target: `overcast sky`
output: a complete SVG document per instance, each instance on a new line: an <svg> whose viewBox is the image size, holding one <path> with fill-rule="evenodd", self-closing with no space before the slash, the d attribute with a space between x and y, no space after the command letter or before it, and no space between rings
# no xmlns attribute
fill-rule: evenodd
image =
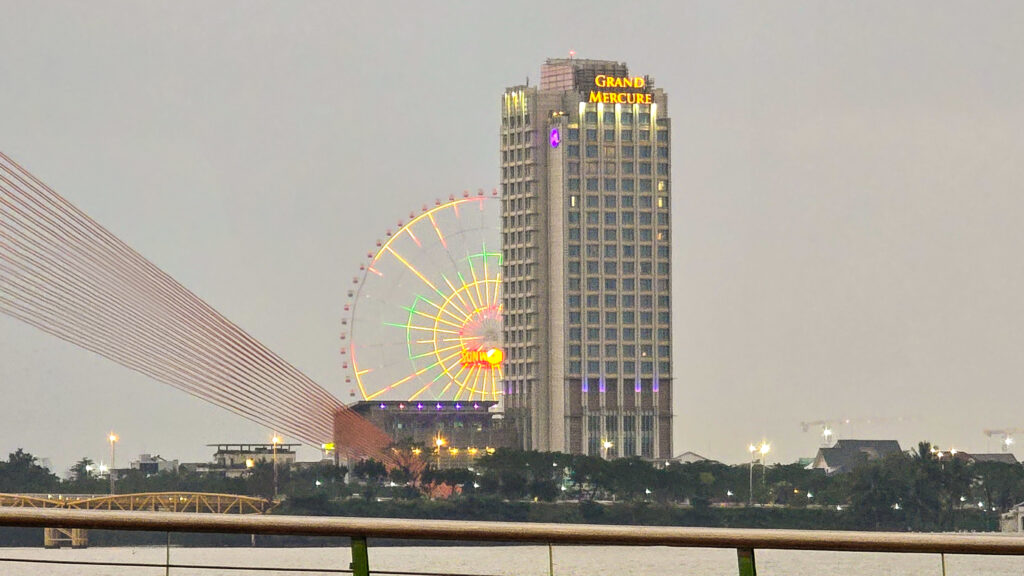
<svg viewBox="0 0 1024 576"><path fill-rule="evenodd" d="M820 440L801 420L886 417L893 421L838 427L839 436L897 438L905 446L923 440L973 451L999 450L981 429L1024 426L1024 249L1024 161L1024 7L1014 2L519 2L512 4L473 2L0 2L0 148L243 328L340 397L347 397L338 352L344 293L373 242L399 219L435 198L498 185L499 97L506 86L537 79L543 59L568 55L626 61L634 74L651 74L668 93L673 135L675 447L729 462L744 462L747 442L769 439L777 462L813 455ZM119 432L118 464L146 451L190 462L210 459L209 442L267 442L270 431L0 315L0 457L19 447L50 460L60 474L78 458L108 459L106 433Z"/></svg>

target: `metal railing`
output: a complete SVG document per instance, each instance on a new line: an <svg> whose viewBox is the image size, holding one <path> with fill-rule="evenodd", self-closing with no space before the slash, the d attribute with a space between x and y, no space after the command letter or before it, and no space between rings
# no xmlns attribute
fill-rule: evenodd
<svg viewBox="0 0 1024 576"><path fill-rule="evenodd" d="M322 572L343 572L366 576L371 574L367 538L476 542L527 543L555 545L653 546L736 549L739 575L746 576L756 575L755 550L782 550L910 553L929 553L942 555L944 568L946 554L1009 555L1024 556L1024 536L788 530L626 526L333 517L279 516L238 516L159 512L135 512L26 508L0 508L0 526L27 527L51 527L140 531L336 537L351 537L352 563L348 570L318 570Z"/></svg>

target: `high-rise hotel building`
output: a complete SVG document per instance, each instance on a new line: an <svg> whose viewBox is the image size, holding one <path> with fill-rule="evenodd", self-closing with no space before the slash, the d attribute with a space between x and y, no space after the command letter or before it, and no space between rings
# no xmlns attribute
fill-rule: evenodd
<svg viewBox="0 0 1024 576"><path fill-rule="evenodd" d="M592 454L607 457L672 457L671 206L671 129L666 94L649 77L631 75L625 63L599 60L550 59L542 66L540 86L520 85L507 88L501 100L501 174L505 366L504 381L506 424L515 427L524 449Z"/></svg>

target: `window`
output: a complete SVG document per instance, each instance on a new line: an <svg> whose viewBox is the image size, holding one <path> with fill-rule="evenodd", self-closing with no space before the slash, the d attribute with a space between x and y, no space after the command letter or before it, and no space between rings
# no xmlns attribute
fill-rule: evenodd
<svg viewBox="0 0 1024 576"><path fill-rule="evenodd" d="M631 261L627 261L622 263L622 270L623 274L635 274L635 263Z"/></svg>
<svg viewBox="0 0 1024 576"><path fill-rule="evenodd" d="M587 307L599 307L599 296L596 294L588 294L586 301Z"/></svg>
<svg viewBox="0 0 1024 576"><path fill-rule="evenodd" d="M605 361L605 374L617 374L618 370L617 361Z"/></svg>
<svg viewBox="0 0 1024 576"><path fill-rule="evenodd" d="M652 287L652 283L651 279L647 278L641 278L640 281L640 291L651 291Z"/></svg>
<svg viewBox="0 0 1024 576"><path fill-rule="evenodd" d="M614 340L618 338L618 333L616 328L605 328L605 338L609 340Z"/></svg>
<svg viewBox="0 0 1024 576"><path fill-rule="evenodd" d="M658 328L658 336L659 340L666 340L670 339L670 328Z"/></svg>
<svg viewBox="0 0 1024 576"><path fill-rule="evenodd" d="M614 228L608 228L604 230L604 241L615 241L617 234L617 230Z"/></svg>
<svg viewBox="0 0 1024 576"><path fill-rule="evenodd" d="M599 361L593 360L589 360L587 363L587 368L588 372L595 373L600 370L600 365Z"/></svg>
<svg viewBox="0 0 1024 576"><path fill-rule="evenodd" d="M599 200L598 196L594 195L587 195L585 198L586 207L590 208L594 208L599 207Z"/></svg>
<svg viewBox="0 0 1024 576"><path fill-rule="evenodd" d="M622 224L627 225L632 225L634 222L634 212L623 212L621 216L621 220Z"/></svg>
<svg viewBox="0 0 1024 576"><path fill-rule="evenodd" d="M633 122L633 112L621 112L620 120L621 124L626 125L631 125Z"/></svg>
<svg viewBox="0 0 1024 576"><path fill-rule="evenodd" d="M651 164L648 162L640 162L638 168L638 173L642 175L651 175ZM648 179L648 186L650 185L650 181Z"/></svg>
<svg viewBox="0 0 1024 576"><path fill-rule="evenodd" d="M587 281L588 290L592 291L596 291L600 289L600 282L599 278L593 277L589 277Z"/></svg>
<svg viewBox="0 0 1024 576"><path fill-rule="evenodd" d="M669 358L671 354L669 345L662 344L658 346L658 356L661 358Z"/></svg>
<svg viewBox="0 0 1024 576"><path fill-rule="evenodd" d="M652 270L652 266L651 262L644 261L640 263L640 273L646 275L650 274Z"/></svg>
<svg viewBox="0 0 1024 576"><path fill-rule="evenodd" d="M616 195L604 195L604 208L616 208Z"/></svg>
<svg viewBox="0 0 1024 576"><path fill-rule="evenodd" d="M600 324L600 314L596 311L587 311L587 324ZM596 355L596 349L593 355ZM588 346L588 354L590 353Z"/></svg>
<svg viewBox="0 0 1024 576"><path fill-rule="evenodd" d="M616 290L617 286L616 287L617 283L616 279L605 279L605 289L608 290Z"/></svg>
<svg viewBox="0 0 1024 576"><path fill-rule="evenodd" d="M622 332L623 340L630 341L635 339L635 329L630 327L625 327Z"/></svg>
<svg viewBox="0 0 1024 576"><path fill-rule="evenodd" d="M621 131L621 141L632 141L633 137L633 131L630 129L625 129Z"/></svg>
<svg viewBox="0 0 1024 576"><path fill-rule="evenodd" d="M652 150L650 145L643 145L638 147L638 154L640 158L651 158L651 154Z"/></svg>
<svg viewBox="0 0 1024 576"><path fill-rule="evenodd" d="M669 247L666 245L659 245L657 249L657 253L659 257L664 258L669 257Z"/></svg>
<svg viewBox="0 0 1024 576"><path fill-rule="evenodd" d="M590 123L597 123L597 111L587 111L585 114L585 122Z"/></svg>
<svg viewBox="0 0 1024 576"><path fill-rule="evenodd" d="M579 228L570 228L568 236L570 240L580 240L580 232ZM579 219L578 213L576 213L576 217L577 223Z"/></svg>
<svg viewBox="0 0 1024 576"><path fill-rule="evenodd" d="M586 235L586 240L595 242L599 240L599 232L597 228L587 228Z"/></svg>
<svg viewBox="0 0 1024 576"><path fill-rule="evenodd" d="M604 300L604 305L607 307L616 307L616 295L612 294L606 294Z"/></svg>
<svg viewBox="0 0 1024 576"><path fill-rule="evenodd" d="M570 278L568 282L569 290L576 291L581 291L581 282L579 278Z"/></svg>
<svg viewBox="0 0 1024 576"><path fill-rule="evenodd" d="M569 261L568 266L568 273L576 275L580 274L580 265L579 261Z"/></svg>
<svg viewBox="0 0 1024 576"><path fill-rule="evenodd" d="M589 145L589 143L586 147L586 158L594 158L598 157L598 145Z"/></svg>
<svg viewBox="0 0 1024 576"><path fill-rule="evenodd" d="M598 191L598 186L599 186L597 178L586 178L586 191Z"/></svg>
<svg viewBox="0 0 1024 576"><path fill-rule="evenodd" d="M632 311L622 311L622 322L625 324L633 324L635 321L635 313Z"/></svg>
<svg viewBox="0 0 1024 576"><path fill-rule="evenodd" d="M650 192L652 189L652 184L650 179L641 179L639 182L639 190L642 192Z"/></svg>
<svg viewBox="0 0 1024 576"><path fill-rule="evenodd" d="M569 362L569 372L572 373L578 374L582 372L582 365L580 361L574 360Z"/></svg>
<svg viewBox="0 0 1024 576"><path fill-rule="evenodd" d="M582 340L582 332L580 328L569 328L569 340L572 341L578 342Z"/></svg>
<svg viewBox="0 0 1024 576"><path fill-rule="evenodd" d="M635 295L622 295L622 303L623 307L633 307L635 304Z"/></svg>
<svg viewBox="0 0 1024 576"><path fill-rule="evenodd" d="M648 228L644 228L639 231L640 237L639 235L641 241L650 242L652 237L652 230ZM647 254L648 257L651 254Z"/></svg>
<svg viewBox="0 0 1024 576"><path fill-rule="evenodd" d="M580 178L569 178L568 183L568 187L569 191L580 191Z"/></svg>
<svg viewBox="0 0 1024 576"><path fill-rule="evenodd" d="M605 261L604 264L604 274L617 274L617 263L614 261Z"/></svg>
<svg viewBox="0 0 1024 576"><path fill-rule="evenodd" d="M667 308L670 303L670 297L667 295L658 295L658 306L663 308Z"/></svg>
<svg viewBox="0 0 1024 576"><path fill-rule="evenodd" d="M639 223L642 225L652 225L652 216L650 212L639 212Z"/></svg>
<svg viewBox="0 0 1024 576"><path fill-rule="evenodd" d="M615 115L614 111L605 111L603 114L603 122L608 123L615 123Z"/></svg>
<svg viewBox="0 0 1024 576"><path fill-rule="evenodd" d="M617 313L613 311L609 311L605 313L605 324L617 324Z"/></svg>
<svg viewBox="0 0 1024 576"><path fill-rule="evenodd" d="M659 262L657 266L657 270L659 275L669 275L669 263L665 262Z"/></svg>
<svg viewBox="0 0 1024 576"><path fill-rule="evenodd" d="M599 340L600 336L600 329L595 327L593 328L587 328L587 336L588 340ZM597 367L590 369L596 373Z"/></svg>
<svg viewBox="0 0 1024 576"><path fill-rule="evenodd" d="M568 131L568 141L579 141L579 128L570 128Z"/></svg>
<svg viewBox="0 0 1024 576"><path fill-rule="evenodd" d="M614 142L615 138L615 135L614 130L604 130L603 135L604 141L607 142Z"/></svg>
<svg viewBox="0 0 1024 576"><path fill-rule="evenodd" d="M580 220L580 216L579 212L575 211L570 211L568 214L568 222L571 224L578 224Z"/></svg>
<svg viewBox="0 0 1024 576"><path fill-rule="evenodd" d="M669 158L668 147L666 146L659 146L658 149L658 158L665 159Z"/></svg>
<svg viewBox="0 0 1024 576"><path fill-rule="evenodd" d="M631 179L623 179L621 185L622 183L622 191L626 192L630 192L634 191L634 181Z"/></svg>
<svg viewBox="0 0 1024 576"><path fill-rule="evenodd" d="M576 311L569 311L569 325L579 325L581 321L581 317L580 312Z"/></svg>
<svg viewBox="0 0 1024 576"><path fill-rule="evenodd" d="M669 173L669 163L659 163L657 171L658 175L667 176Z"/></svg>
<svg viewBox="0 0 1024 576"><path fill-rule="evenodd" d="M628 245L623 245L623 257L630 258L634 256L635 250L634 245L630 244L626 244ZM627 230L623 230L624 241ZM629 232L633 232L630 228Z"/></svg>
<svg viewBox="0 0 1024 576"><path fill-rule="evenodd" d="M600 249L598 245L594 244L588 244L586 247L586 254L588 258L598 258L600 254Z"/></svg>
<svg viewBox="0 0 1024 576"><path fill-rule="evenodd" d="M591 224L599 224L599 216L598 212L594 211L587 211L586 214L586 223Z"/></svg>
<svg viewBox="0 0 1024 576"><path fill-rule="evenodd" d="M611 258L613 259L617 257L617 245L606 245L604 248L604 254L605 258ZM607 236L607 231L615 231L610 229L605 231Z"/></svg>
<svg viewBox="0 0 1024 576"><path fill-rule="evenodd" d="M605 212L604 216L604 220L606 225L612 226L616 225L617 216L617 212Z"/></svg>
<svg viewBox="0 0 1024 576"><path fill-rule="evenodd" d="M622 374L630 374L635 373L635 361L622 361Z"/></svg>
<svg viewBox="0 0 1024 576"><path fill-rule="evenodd" d="M621 146L621 155L624 157L632 157L634 153L634 146Z"/></svg>
<svg viewBox="0 0 1024 576"><path fill-rule="evenodd" d="M588 274L598 274L599 270L599 265L597 261L587 261L586 268ZM573 262L569 263L572 264Z"/></svg>
<svg viewBox="0 0 1024 576"><path fill-rule="evenodd" d="M586 132L586 137L588 141L592 141L597 139L597 130L595 129L587 129Z"/></svg>
<svg viewBox="0 0 1024 576"><path fill-rule="evenodd" d="M579 157L580 151L579 145L567 145L567 155L574 157Z"/></svg>
<svg viewBox="0 0 1024 576"><path fill-rule="evenodd" d="M631 161L622 162L622 173L626 175L634 174L634 163Z"/></svg>
<svg viewBox="0 0 1024 576"><path fill-rule="evenodd" d="M650 116L651 116L649 112L641 112L639 113L639 117L638 119L640 124L650 124Z"/></svg>
<svg viewBox="0 0 1024 576"><path fill-rule="evenodd" d="M616 191L616 187L617 181L613 178L605 178L604 185L605 191ZM610 165L613 166L615 165Z"/></svg>
<svg viewBox="0 0 1024 576"><path fill-rule="evenodd" d="M624 208L632 208L634 205L634 201L632 196L624 196L621 200L621 206ZM632 181L629 181L630 186L629 187L630 192L633 190ZM627 181L623 181L624 187ZM622 189L625 190L625 187Z"/></svg>
<svg viewBox="0 0 1024 576"><path fill-rule="evenodd" d="M579 295L572 294L568 296L567 303L568 301L568 307L576 309L580 308L581 300Z"/></svg>
<svg viewBox="0 0 1024 576"><path fill-rule="evenodd" d="M622 287L623 291L634 291L635 287L635 280L632 278L624 278L622 282Z"/></svg>

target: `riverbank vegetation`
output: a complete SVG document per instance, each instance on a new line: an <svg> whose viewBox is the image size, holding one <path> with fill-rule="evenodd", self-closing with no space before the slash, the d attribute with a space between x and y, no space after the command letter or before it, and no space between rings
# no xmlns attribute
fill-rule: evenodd
<svg viewBox="0 0 1024 576"><path fill-rule="evenodd" d="M478 458L470 468L437 468L438 460L424 447L392 448L395 462L391 468L375 460L358 461L351 470L328 463L283 467L278 470L277 491L283 500L273 513L293 514L617 524L917 531L996 530L999 514L1024 499L1024 466L937 457L926 442L911 452L894 454L882 460L861 462L851 473L829 476L797 464L731 466L711 461L657 466L637 458L607 460L589 456L503 450ZM274 494L274 473L271 463L260 463L238 478L185 471L147 475L133 470L116 479L118 493L180 491L229 493L268 497ZM81 460L64 480L38 464L34 456L19 450L0 463L0 493L105 494L109 489L108 479L95 476L89 463Z"/></svg>

